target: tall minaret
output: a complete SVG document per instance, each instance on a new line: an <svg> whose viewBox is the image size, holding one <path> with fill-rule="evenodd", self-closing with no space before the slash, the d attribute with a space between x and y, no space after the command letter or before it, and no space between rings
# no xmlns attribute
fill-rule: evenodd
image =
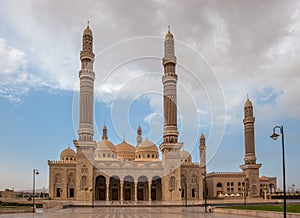
<svg viewBox="0 0 300 218"><path fill-rule="evenodd" d="M83 33L83 39L82 50L80 54L81 65L81 69L79 73L80 83L80 121L78 133L79 135L79 141L92 141L94 133L93 121L94 91L94 86L95 74L93 70L94 55L93 50L93 39L92 32L88 24L86 28Z"/></svg>
<svg viewBox="0 0 300 218"><path fill-rule="evenodd" d="M244 132L245 148L244 165L239 166L243 171L245 175L245 181L248 191L247 195L249 196L247 197L255 197L259 196L259 190L260 186L259 179L259 169L262 165L256 163L255 148L254 126L255 118L253 115L253 107L252 103L247 96L247 99L244 105L244 117L243 121L244 125Z"/></svg>
<svg viewBox="0 0 300 218"><path fill-rule="evenodd" d="M164 122L163 141L160 147L162 154L162 164L164 169L163 186L163 190L172 190L172 191L163 196L163 200L174 201L179 201L181 198L181 192L175 187L175 183L177 184L181 184L181 171L180 150L184 144L178 141L177 116L177 75L175 71L176 63L175 51L174 46L174 38L170 31L170 26L168 32L165 37L164 48L164 56L162 62L164 69L164 73L162 78L163 88L163 102Z"/></svg>
<svg viewBox="0 0 300 218"><path fill-rule="evenodd" d="M137 136L136 141L137 139L137 145L139 145L142 141L142 130L139 124L137 131Z"/></svg>
<svg viewBox="0 0 300 218"><path fill-rule="evenodd" d="M162 78L164 99L163 101L164 111L164 130L163 134L164 142L169 143L176 143L178 139L177 120L177 75L175 71L176 63L175 51L174 46L174 38L170 31L170 27L168 27L168 32L165 37L164 48L164 56L162 60L164 68L164 74Z"/></svg>
<svg viewBox="0 0 300 218"><path fill-rule="evenodd" d="M251 101L250 101L248 97L247 100L244 105L244 117L243 121L244 125L244 130L245 150L245 156L244 158L245 164L256 164L255 150L254 131L254 126L255 118L253 115L253 106Z"/></svg>
<svg viewBox="0 0 300 218"><path fill-rule="evenodd" d="M206 152L205 137L203 133L201 133L200 140L200 148L199 146L200 154L200 166L206 173Z"/></svg>
<svg viewBox="0 0 300 218"><path fill-rule="evenodd" d="M82 192L82 183L86 187L93 187L94 169L94 152L96 147L96 143L93 139L94 134L93 119L94 95L94 86L95 74L93 70L94 55L93 50L93 36L88 24L86 28L83 33L82 51L80 52L81 68L79 72L80 86L80 119L78 132L79 138L78 140L73 140L77 150L76 157L77 162L76 167L76 188L76 199L81 200L85 200L92 201L93 196L93 192L86 193Z"/></svg>

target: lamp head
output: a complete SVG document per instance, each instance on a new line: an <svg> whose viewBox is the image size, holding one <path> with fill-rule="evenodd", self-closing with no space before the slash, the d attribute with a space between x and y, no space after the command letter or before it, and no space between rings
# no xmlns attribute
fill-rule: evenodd
<svg viewBox="0 0 300 218"><path fill-rule="evenodd" d="M36 175L39 175L39 172L37 170Z"/></svg>
<svg viewBox="0 0 300 218"><path fill-rule="evenodd" d="M274 140L278 140L276 139L280 136L274 132L270 137L271 138Z"/></svg>

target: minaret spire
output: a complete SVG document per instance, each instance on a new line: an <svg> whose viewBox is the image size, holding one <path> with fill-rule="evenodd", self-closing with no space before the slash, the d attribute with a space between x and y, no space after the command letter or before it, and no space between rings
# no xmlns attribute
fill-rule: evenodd
<svg viewBox="0 0 300 218"><path fill-rule="evenodd" d="M107 133L107 128L105 124L104 123L103 129L102 140L108 140Z"/></svg>
<svg viewBox="0 0 300 218"><path fill-rule="evenodd" d="M142 141L142 130L140 124L137 129L137 136L136 141L137 139L137 145L139 145Z"/></svg>
<svg viewBox="0 0 300 218"><path fill-rule="evenodd" d="M200 152L200 167L204 169L205 173L206 171L206 148L205 137L203 133L201 133L200 140L200 144L199 148Z"/></svg>
<svg viewBox="0 0 300 218"><path fill-rule="evenodd" d="M83 33L82 42L82 51L80 52L81 68L79 72L80 84L80 121L78 133L79 135L79 141L93 141L94 130L93 121L94 94L94 86L95 74L93 70L94 55L93 50L93 37L91 29L89 27L89 21L87 26Z"/></svg>
<svg viewBox="0 0 300 218"><path fill-rule="evenodd" d="M166 34L164 46L165 46L164 51L163 63L164 69L164 74L162 79L163 83L163 87L164 99L163 103L164 107L164 131L163 135L164 139L164 142L170 143L176 143L178 139L177 122L177 75L175 71L176 63L175 51L174 46L174 38L168 26L168 33Z"/></svg>
<svg viewBox="0 0 300 218"><path fill-rule="evenodd" d="M248 96L247 95L247 99L244 105L244 117L243 121L244 125L244 132L245 148L244 165L239 166L243 171L247 180L247 187L248 185L250 191L249 193L249 197L255 197L259 196L259 169L261 166L261 164L256 164L255 145L254 126L255 118L253 115L253 106Z"/></svg>

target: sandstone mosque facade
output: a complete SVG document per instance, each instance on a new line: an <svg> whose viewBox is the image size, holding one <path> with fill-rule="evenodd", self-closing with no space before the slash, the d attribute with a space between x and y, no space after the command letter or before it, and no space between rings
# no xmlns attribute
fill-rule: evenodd
<svg viewBox="0 0 300 218"><path fill-rule="evenodd" d="M102 140L98 142L94 141L93 109L94 105L94 86L95 74L93 70L94 55L93 50L93 37L91 29L87 26L83 33L82 51L80 52L81 68L79 72L80 86L80 116L78 134L78 139L73 141L76 151L69 147L61 152L59 160L48 161L49 169L49 194L52 199L88 201L96 200L143 201L179 201L183 199L192 200L202 200L205 195L209 198L222 198L228 196L245 196L252 198L261 196L264 186L270 192L276 190L276 177L259 177L259 169L262 165L256 163L255 147L253 105L248 98L244 106L244 127L245 151L244 164L240 166L242 172L206 172L206 146L204 133L200 135L199 146L200 163L194 163L190 154L183 149L183 142L178 142L177 113L177 86L178 76L176 72L176 59L174 45L174 38L169 29L165 37L164 48L164 56L162 60L164 71L162 76L163 90L163 107L164 119L163 142L158 146L146 138L143 142L141 126L137 127L137 142L136 146L131 145L124 140L116 146L107 138L107 126L103 126ZM159 158L158 147L163 157Z"/></svg>

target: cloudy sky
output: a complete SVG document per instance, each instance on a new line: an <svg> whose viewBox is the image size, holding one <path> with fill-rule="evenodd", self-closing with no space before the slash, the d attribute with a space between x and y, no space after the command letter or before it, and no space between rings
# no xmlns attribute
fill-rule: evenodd
<svg viewBox="0 0 300 218"><path fill-rule="evenodd" d="M114 0L106 1L39 1L35 0L17 1L0 1L0 113L1 149L0 188L30 189L32 181L32 168L38 168L40 172L37 187L48 187L48 171L47 160L57 160L61 151L69 145L73 148L72 141L77 138L78 118L78 72L80 68L79 53L81 49L81 37L88 20L94 35L94 52L96 56L94 67L96 75L95 88L95 141L101 139L101 128L105 122L108 127L108 136L113 143L118 144L125 137L128 142L135 145L135 133L138 123L143 127L143 139L147 137L158 145L161 141L162 123L162 88L161 79L162 73L163 39L169 24L176 41L177 71L179 79L178 84L178 121L180 132L180 140L185 143L184 148L192 153L194 161L199 161L198 152L199 135L203 132L206 136L208 151L208 171L240 171L239 167L243 162L244 149L243 134L243 106L248 94L253 103L256 120L256 155L259 163L263 163L260 173L267 176L277 176L280 187L282 172L281 146L280 141L273 142L269 137L274 126L284 124L286 143L287 186L294 184L300 189L300 175L298 174L300 130L299 72L300 66L300 4L296 1L168 1L164 0L146 1L141 0L121 1Z"/></svg>

